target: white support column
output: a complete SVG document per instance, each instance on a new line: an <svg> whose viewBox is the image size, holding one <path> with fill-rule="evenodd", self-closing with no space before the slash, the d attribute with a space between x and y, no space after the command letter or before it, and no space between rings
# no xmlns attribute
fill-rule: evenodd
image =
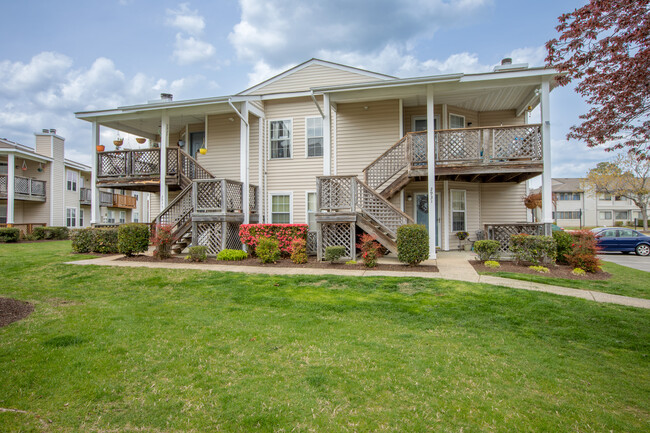
<svg viewBox="0 0 650 433"><path fill-rule="evenodd" d="M241 117L240 120L240 179L243 183L242 209L244 216L244 224L248 224L250 219L249 206L249 186L250 182L249 157L249 144L250 130L248 122L249 114L247 102L242 102L240 106Z"/></svg>
<svg viewBox="0 0 650 433"><path fill-rule="evenodd" d="M551 151L550 118L549 81L543 80L541 86L541 93L540 97L541 111L542 137L543 168L542 179L542 223L552 223L552 191L551 168Z"/></svg>
<svg viewBox="0 0 650 433"><path fill-rule="evenodd" d="M399 114L398 112L399 126L399 134L400 138L404 136L404 128L403 107L403 98L402 100L400 97L398 106Z"/></svg>
<svg viewBox="0 0 650 433"><path fill-rule="evenodd" d="M7 190L7 215L6 224L14 224L15 222L15 156L13 153L8 153L8 167ZM51 196L49 199L51 200Z"/></svg>
<svg viewBox="0 0 650 433"><path fill-rule="evenodd" d="M332 159L331 132L331 111L329 94L324 94L323 97L324 112L323 123L323 175L330 176L332 171L331 165Z"/></svg>
<svg viewBox="0 0 650 433"><path fill-rule="evenodd" d="M449 129L449 125L448 122L449 118L448 111L448 105L443 103L442 108L442 115L441 124L439 127L442 129Z"/></svg>
<svg viewBox="0 0 650 433"><path fill-rule="evenodd" d="M161 129L160 136L161 140L160 147L160 192L160 212L168 206L168 188L166 183L167 161L167 149L169 145L169 115L165 110L161 117Z"/></svg>
<svg viewBox="0 0 650 433"><path fill-rule="evenodd" d="M444 184L443 189L443 216L442 223L443 239L442 246L444 251L449 251L450 247L451 220L450 203L450 195L448 181L446 180L442 183Z"/></svg>
<svg viewBox="0 0 650 433"><path fill-rule="evenodd" d="M427 156L428 178L428 200L429 240L429 259L436 260L436 224L437 224L435 211L436 207L435 184L435 159L434 126L434 94L432 85L427 85Z"/></svg>
<svg viewBox="0 0 650 433"><path fill-rule="evenodd" d="M97 185L98 159L97 148L96 146L100 144L100 124L96 121L92 121L92 136L91 140L92 144L91 155L92 155L91 184L91 218L90 223L93 225L101 222L100 219L100 212L99 189Z"/></svg>

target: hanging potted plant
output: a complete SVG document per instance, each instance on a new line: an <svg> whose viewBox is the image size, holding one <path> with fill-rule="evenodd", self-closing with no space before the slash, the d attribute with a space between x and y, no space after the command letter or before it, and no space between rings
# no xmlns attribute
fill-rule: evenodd
<svg viewBox="0 0 650 433"><path fill-rule="evenodd" d="M205 155L207 153L207 149L205 145L205 142L204 142L202 147L199 149L199 153L202 155Z"/></svg>
<svg viewBox="0 0 650 433"><path fill-rule="evenodd" d="M459 240L459 250L462 250L463 248L462 244L463 240L467 239L469 235L468 232L464 231L458 231L460 232L456 232L456 235Z"/></svg>
<svg viewBox="0 0 650 433"><path fill-rule="evenodd" d="M105 150L105 146L100 144L101 145L96 145L96 151L99 152L103 152Z"/></svg>
<svg viewBox="0 0 650 433"><path fill-rule="evenodd" d="M140 144L144 144L146 142L146 138L138 137L136 138L136 142Z"/></svg>
<svg viewBox="0 0 650 433"><path fill-rule="evenodd" d="M124 139L118 135L116 139L113 142L117 149L118 149L122 146Z"/></svg>

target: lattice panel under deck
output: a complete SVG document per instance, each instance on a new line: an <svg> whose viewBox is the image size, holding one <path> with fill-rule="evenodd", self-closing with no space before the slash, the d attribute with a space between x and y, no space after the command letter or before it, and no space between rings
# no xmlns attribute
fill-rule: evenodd
<svg viewBox="0 0 650 433"><path fill-rule="evenodd" d="M351 184L354 180L351 178L342 178L332 177L330 178L322 178L320 185L320 192L319 196L320 200L320 210L351 209Z"/></svg>
<svg viewBox="0 0 650 433"><path fill-rule="evenodd" d="M207 253L211 255L216 255L221 251L222 227L222 222L216 222L214 223L196 223L195 239L193 239L193 245L201 245L207 247Z"/></svg>
<svg viewBox="0 0 650 433"><path fill-rule="evenodd" d="M503 225L488 225L488 239L500 242L500 246L499 251L502 253L510 253L510 236L519 234L538 235L544 235L544 229L543 225L527 225L505 224Z"/></svg>
<svg viewBox="0 0 650 433"><path fill-rule="evenodd" d="M237 210L241 210L243 206L242 205L242 191L243 187L241 184L233 183L226 181L226 191L227 209L228 211Z"/></svg>
<svg viewBox="0 0 650 433"><path fill-rule="evenodd" d="M221 211L222 191L222 184L220 180L216 182L195 182L197 190L197 212Z"/></svg>
<svg viewBox="0 0 650 433"><path fill-rule="evenodd" d="M239 229L240 225L238 223L234 223L230 222L231 223L227 223L226 244L226 249L235 249L239 250L243 247L239 236Z"/></svg>
<svg viewBox="0 0 650 433"><path fill-rule="evenodd" d="M307 239L306 248L307 254L312 255L316 255L318 246L317 245L317 232L311 231L307 233Z"/></svg>
<svg viewBox="0 0 650 433"><path fill-rule="evenodd" d="M353 253L351 250L351 244L353 240L354 233L351 233L351 223L321 223L322 237L321 253L324 258L326 248L330 246L344 246L346 250L346 257L353 257Z"/></svg>

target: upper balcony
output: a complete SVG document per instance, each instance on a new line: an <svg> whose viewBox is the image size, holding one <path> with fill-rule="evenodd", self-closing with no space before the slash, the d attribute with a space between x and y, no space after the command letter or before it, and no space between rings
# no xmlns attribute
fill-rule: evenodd
<svg viewBox="0 0 650 433"><path fill-rule="evenodd" d="M29 178L14 176L14 200L33 201L37 201L44 202L46 199L46 181ZM8 199L8 176L3 174L0 178L0 198L4 199Z"/></svg>
<svg viewBox="0 0 650 433"><path fill-rule="evenodd" d="M436 130L434 134L435 146L435 174L438 179L487 182L498 181L522 181L541 174L543 169L541 127L538 123L528 125ZM405 178L427 176L428 162L427 131L409 133L364 169L364 177L370 187L377 189L391 185L397 177Z"/></svg>
<svg viewBox="0 0 650 433"><path fill-rule="evenodd" d="M80 205L91 205L92 195L92 189L88 188L81 187L80 190L80 197L79 202L80 200Z"/></svg>
<svg viewBox="0 0 650 433"><path fill-rule="evenodd" d="M100 206L104 207L108 207L128 209L137 209L137 199L135 196L131 196L120 194L114 194L110 192L100 191L99 194L99 198ZM82 202L81 204L86 204Z"/></svg>

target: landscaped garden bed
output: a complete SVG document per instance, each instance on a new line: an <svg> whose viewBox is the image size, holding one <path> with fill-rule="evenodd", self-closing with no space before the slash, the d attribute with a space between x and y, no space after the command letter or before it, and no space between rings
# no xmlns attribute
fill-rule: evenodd
<svg viewBox="0 0 650 433"><path fill-rule="evenodd" d="M482 261L472 261L470 262L477 272L482 274L489 273L495 274L502 277L501 273L507 272L511 273L528 274L536 275L553 278L558 278L576 280L607 280L612 276L608 273L603 271L592 273L587 272L581 275L577 275L573 273L574 268L571 266L555 264L547 266L549 272L543 274L538 271L531 269L529 264L520 264L510 261L499 261L500 266L496 268L487 267Z"/></svg>

